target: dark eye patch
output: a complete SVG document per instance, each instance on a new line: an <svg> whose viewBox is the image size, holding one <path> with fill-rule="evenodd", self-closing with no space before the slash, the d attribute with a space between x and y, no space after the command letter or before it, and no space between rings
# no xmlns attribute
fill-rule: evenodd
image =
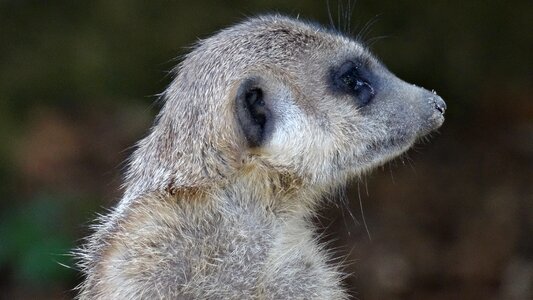
<svg viewBox="0 0 533 300"><path fill-rule="evenodd" d="M347 61L332 72L332 81L335 90L348 94L353 95L355 99L357 107L361 107L367 105L372 100L375 95L375 91L366 73L367 73L361 63L357 63L352 61Z"/></svg>

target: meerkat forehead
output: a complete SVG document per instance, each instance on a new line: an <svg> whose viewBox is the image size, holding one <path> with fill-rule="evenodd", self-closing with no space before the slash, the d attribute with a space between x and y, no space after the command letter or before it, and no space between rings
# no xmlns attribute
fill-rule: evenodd
<svg viewBox="0 0 533 300"><path fill-rule="evenodd" d="M195 49L186 58L178 70L182 72L192 67L197 72L201 64L205 65L204 71L209 73L213 76L219 73L229 80L232 75L242 76L251 72L267 70L273 72L289 73L298 69L303 65L314 63L326 62L350 56L366 62L371 61L377 63L376 59L361 44L337 31L320 26L316 24L278 15L268 15L253 18L221 31L217 34L200 42Z"/></svg>

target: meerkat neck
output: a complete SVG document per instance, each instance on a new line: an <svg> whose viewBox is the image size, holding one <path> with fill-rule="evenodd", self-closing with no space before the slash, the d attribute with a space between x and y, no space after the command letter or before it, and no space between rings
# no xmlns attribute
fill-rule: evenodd
<svg viewBox="0 0 533 300"><path fill-rule="evenodd" d="M336 269L327 264L328 256L317 242L308 218L313 213L311 208L317 201L313 195L301 192L297 187L294 179L277 177L259 182L253 173L239 178L196 199L177 199L168 207L163 207L164 215L155 214L153 223L161 223L160 220L165 220L157 232L149 231L150 236L167 236L167 241L159 241L161 253L165 260L174 262L173 268L179 273L182 268L189 277L183 279L187 290L195 291L193 298L208 298L212 296L201 292L216 291L216 295L225 298L238 298L235 293L261 295L273 298L293 298L305 295L318 295L320 299L335 299L344 298L344 293L339 287L341 276ZM203 274L210 274L210 278L219 278L219 282L195 281L206 278ZM151 256L155 249L146 249ZM198 254L196 249L200 249L207 253ZM179 253L179 257L171 257L174 253ZM218 263L209 263L214 259ZM263 181L265 185L257 185Z"/></svg>

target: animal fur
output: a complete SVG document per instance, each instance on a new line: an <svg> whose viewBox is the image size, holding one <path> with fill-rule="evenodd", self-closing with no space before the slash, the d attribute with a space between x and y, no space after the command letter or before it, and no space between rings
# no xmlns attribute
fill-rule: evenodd
<svg viewBox="0 0 533 300"><path fill-rule="evenodd" d="M252 18L218 33L200 42L175 70L176 77L163 95L165 103L150 133L140 141L130 160L124 186L125 193L119 204L99 220L92 235L78 252L85 279L79 288L79 299L348 299L341 283L343 275L329 260L327 252L316 240L309 220L316 212L323 196L349 180L405 151L420 137L439 127L443 123L444 102L435 94L400 80L392 74L361 44L338 32L287 17L275 15ZM252 108L238 106L239 89L246 80L253 80L254 88L260 88L267 119L259 134L242 124L258 122L256 117L240 122ZM335 73L346 60L355 61L354 72L365 69L365 96L354 96L339 89ZM370 100L369 104L355 105L363 97ZM240 109L245 116L235 113Z"/></svg>

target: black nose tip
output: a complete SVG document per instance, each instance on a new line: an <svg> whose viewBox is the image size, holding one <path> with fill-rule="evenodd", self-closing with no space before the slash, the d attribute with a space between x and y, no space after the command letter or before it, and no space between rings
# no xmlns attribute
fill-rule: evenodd
<svg viewBox="0 0 533 300"><path fill-rule="evenodd" d="M435 109L437 109L441 114L445 114L444 113L447 108L447 106L443 99L439 96L434 94L432 98Z"/></svg>

